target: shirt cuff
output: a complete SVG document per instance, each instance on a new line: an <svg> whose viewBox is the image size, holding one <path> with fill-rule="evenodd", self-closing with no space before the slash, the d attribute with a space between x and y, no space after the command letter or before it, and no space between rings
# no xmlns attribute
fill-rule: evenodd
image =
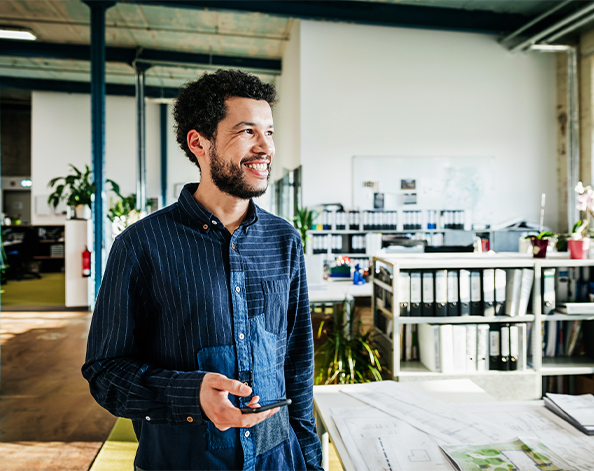
<svg viewBox="0 0 594 471"><path fill-rule="evenodd" d="M199 402L199 392L202 381L206 373L204 372L192 371L194 372L180 372L178 375L171 379L167 387L167 397L170 402L170 413L169 422L171 425L194 424L199 424L203 422L203 417Z"/></svg>

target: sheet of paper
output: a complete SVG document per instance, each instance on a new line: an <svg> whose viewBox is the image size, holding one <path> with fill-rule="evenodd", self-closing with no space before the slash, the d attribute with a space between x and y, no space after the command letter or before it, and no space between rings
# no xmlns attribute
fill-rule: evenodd
<svg viewBox="0 0 594 471"><path fill-rule="evenodd" d="M402 420L416 428L436 438L440 444L473 444L495 442L502 442L513 438L509 431L501 427L495 422L490 422L459 410L452 405L414 390L396 382L387 381L366 384L353 387L346 386L341 391L392 416Z"/></svg>
<svg viewBox="0 0 594 471"><path fill-rule="evenodd" d="M356 408L332 408L331 413L335 424L341 436L342 440L357 471L430 471L434 470L449 471L449 465L439 449L434 439L405 422L369 406L363 406Z"/></svg>
<svg viewBox="0 0 594 471"><path fill-rule="evenodd" d="M594 437L588 437L567 422L546 409L541 401L527 401L525 402L501 402L465 404L461 407L465 412L481 418L487 421L496 423L522 439L534 439L541 442L555 453L563 458L572 466L582 471L594 471Z"/></svg>
<svg viewBox="0 0 594 471"><path fill-rule="evenodd" d="M567 414L584 426L594 426L594 396L591 394L586 394L577 396L573 395L547 393L547 396L559 407Z"/></svg>
<svg viewBox="0 0 594 471"><path fill-rule="evenodd" d="M490 443L479 445L468 445L442 446L443 451L449 455L455 464L455 468L464 471L474 471L478 469L486 471L495 471L508 469L518 471L577 471L570 466L561 458L542 444L534 441L523 441L517 438L503 443Z"/></svg>

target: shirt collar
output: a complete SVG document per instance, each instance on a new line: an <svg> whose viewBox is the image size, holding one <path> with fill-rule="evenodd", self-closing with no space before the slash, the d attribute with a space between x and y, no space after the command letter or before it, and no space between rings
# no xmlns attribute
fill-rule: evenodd
<svg viewBox="0 0 594 471"><path fill-rule="evenodd" d="M215 221L222 226L222 224L218 218L200 205L193 196L198 187L199 183L189 183L184 186L179 196L178 203L182 210L196 223L204 230L208 230L212 226L212 222ZM258 214L260 209L250 198L247 214L240 226L248 226L254 224L258 219Z"/></svg>

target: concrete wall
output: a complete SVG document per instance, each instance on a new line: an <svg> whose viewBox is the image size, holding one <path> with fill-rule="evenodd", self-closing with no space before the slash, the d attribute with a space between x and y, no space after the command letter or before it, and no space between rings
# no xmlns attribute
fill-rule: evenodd
<svg viewBox="0 0 594 471"><path fill-rule="evenodd" d="M555 228L557 224L557 208L556 193L555 60L553 56L534 53L512 54L499 45L494 37L484 35L306 21L300 21L300 35L291 37L291 42L299 41L300 147L300 160L303 170L303 199L306 206L327 202L340 202L350 208L352 204L352 156L357 155L430 156L494 156L496 169L495 223L517 217L538 221L541 192L548 193L545 223ZM282 113L275 124L280 130L286 126ZM285 144L282 134L276 145L284 151ZM298 46L288 44L287 53Z"/></svg>

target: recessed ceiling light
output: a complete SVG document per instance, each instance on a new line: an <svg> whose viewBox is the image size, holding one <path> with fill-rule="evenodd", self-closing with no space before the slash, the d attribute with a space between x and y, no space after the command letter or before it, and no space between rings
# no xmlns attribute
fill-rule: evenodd
<svg viewBox="0 0 594 471"><path fill-rule="evenodd" d="M0 26L0 38L3 39L26 40L36 40L37 38L35 34L30 29L19 27L4 26Z"/></svg>

